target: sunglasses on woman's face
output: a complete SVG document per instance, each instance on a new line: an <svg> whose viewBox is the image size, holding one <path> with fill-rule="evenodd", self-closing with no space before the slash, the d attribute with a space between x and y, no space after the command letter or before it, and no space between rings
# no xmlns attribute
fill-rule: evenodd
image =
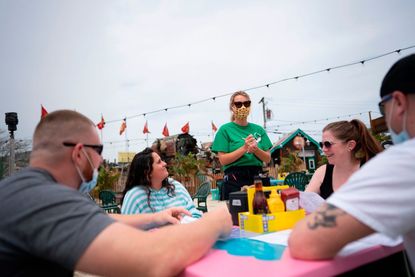
<svg viewBox="0 0 415 277"><path fill-rule="evenodd" d="M337 144L329 141L325 141L323 142L319 142L320 148L326 147L327 149L331 148L332 145Z"/></svg>
<svg viewBox="0 0 415 277"><path fill-rule="evenodd" d="M232 103L234 104L236 108L241 108L242 106L243 105L248 108L249 106L250 108L251 102L252 101L245 101L243 102L236 102Z"/></svg>

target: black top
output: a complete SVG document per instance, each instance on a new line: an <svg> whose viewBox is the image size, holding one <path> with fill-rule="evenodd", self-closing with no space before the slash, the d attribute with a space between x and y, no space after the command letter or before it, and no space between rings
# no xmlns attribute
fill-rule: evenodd
<svg viewBox="0 0 415 277"><path fill-rule="evenodd" d="M334 165L328 164L326 166L326 170L324 178L322 183L320 187L320 194L322 198L326 199L334 192L333 187L333 173ZM361 167L365 164L364 163L362 160L360 163L360 167Z"/></svg>
<svg viewBox="0 0 415 277"><path fill-rule="evenodd" d="M333 171L334 165L330 164L327 164L326 167L325 175L322 183L320 187L320 194L322 198L326 199L334 192L333 189Z"/></svg>

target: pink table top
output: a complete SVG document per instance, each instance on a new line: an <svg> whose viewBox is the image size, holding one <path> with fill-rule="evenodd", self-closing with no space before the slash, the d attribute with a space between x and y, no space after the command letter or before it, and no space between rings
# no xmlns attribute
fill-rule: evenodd
<svg viewBox="0 0 415 277"><path fill-rule="evenodd" d="M240 277L265 276L333 276L351 270L360 266L374 261L393 254L403 250L403 246L399 245L394 247L378 246L371 247L347 256L337 257L333 260L315 261L307 261L292 259L287 248L283 254L280 260L270 261L259 260L253 257L247 257L230 255L224 250L211 249L202 259L186 268L181 276L191 277L208 276L236 276Z"/></svg>

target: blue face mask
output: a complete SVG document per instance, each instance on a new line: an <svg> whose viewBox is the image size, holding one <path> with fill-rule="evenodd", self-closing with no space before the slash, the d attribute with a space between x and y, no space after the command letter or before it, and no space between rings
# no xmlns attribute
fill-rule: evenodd
<svg viewBox="0 0 415 277"><path fill-rule="evenodd" d="M403 121L403 127L401 132L399 133L394 132L391 126L391 119L394 106L395 103L393 98L392 101L393 101L389 119L388 130L389 130L393 144L396 145L404 142L410 139L409 133L408 133L406 129L406 125L407 113L405 113Z"/></svg>
<svg viewBox="0 0 415 277"><path fill-rule="evenodd" d="M92 168L94 168L93 173L92 179L90 181L86 181L80 169L79 169L77 165L76 168L80 177L82 180L82 182L78 190L82 193L88 194L86 193L88 193L96 186L98 177L98 169L94 167L89 157L83 148L82 150L86 156Z"/></svg>
<svg viewBox="0 0 415 277"><path fill-rule="evenodd" d="M94 169L93 174L93 176L91 180L87 182L88 181L83 181L80 186L78 190L82 193L88 194L97 184L98 174L98 170L96 169Z"/></svg>

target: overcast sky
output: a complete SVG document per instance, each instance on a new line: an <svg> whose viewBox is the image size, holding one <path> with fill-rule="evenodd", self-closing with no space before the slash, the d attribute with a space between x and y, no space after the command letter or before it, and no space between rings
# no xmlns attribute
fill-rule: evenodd
<svg viewBox="0 0 415 277"><path fill-rule="evenodd" d="M265 85L272 82L372 57L398 49L415 45L415 1L365 0L339 1L203 1L199 0L177 1L114 1L0 0L0 129L5 129L4 112L18 112L19 121L16 139L30 139L40 116L41 103L49 111L61 109L75 109L98 123L102 113L107 123L103 131L104 157L113 160L119 151L126 151L126 136L117 134L123 117L127 117L128 150L138 152L146 146L145 136L142 132L146 119L151 132L149 139L150 143L160 136L166 121L171 135L180 133L180 127L190 120L190 131L200 143L212 140L211 120L218 126L229 121L229 94L235 91ZM321 129L329 122L344 119L359 118L368 123L368 111L373 111L372 116L378 117L379 86L387 70L398 58L415 52L413 48L405 51L368 62L363 65L356 65L248 91L253 101L252 112L249 121L263 125L262 105L257 103L263 96L274 117L267 125L272 142L282 135L270 132L284 133L300 128L321 141ZM149 114L144 118L141 114L171 107L179 106L222 95L226 96L185 107Z"/></svg>

